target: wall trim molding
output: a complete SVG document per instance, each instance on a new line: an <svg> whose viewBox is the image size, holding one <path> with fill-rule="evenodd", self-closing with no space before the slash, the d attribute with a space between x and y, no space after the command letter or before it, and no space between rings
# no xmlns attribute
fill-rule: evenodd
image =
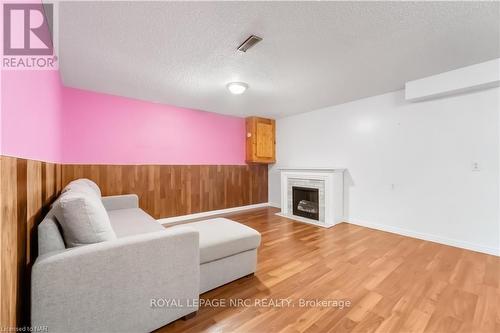
<svg viewBox="0 0 500 333"><path fill-rule="evenodd" d="M446 245L464 249L479 252L496 256L500 256L500 248L496 248L488 247L465 241L449 238L431 234L418 232L411 230L388 225L353 219L344 218L344 221L351 224L369 228L405 236L422 240L429 241Z"/></svg>
<svg viewBox="0 0 500 333"><path fill-rule="evenodd" d="M125 163L120 163L112 162L114 163L98 162L75 162L55 161L46 159L34 158L27 156L23 156L0 152L0 156L15 158L19 159L35 161L45 163L58 164L66 166L77 165L99 165L122 166L185 166L246 166L249 164L244 162L239 164L235 163L194 163L196 164L188 163L171 163L149 162Z"/></svg>
<svg viewBox="0 0 500 333"><path fill-rule="evenodd" d="M20 156L7 153L1 151L0 156L5 157L19 159L24 160L28 160L36 162L46 163L55 164L64 164L58 161L53 161L45 159L33 158L32 158L28 156Z"/></svg>
<svg viewBox="0 0 500 333"><path fill-rule="evenodd" d="M157 219L158 222L163 225L169 225L174 224L188 220L214 216L215 215L225 214L235 212L259 208L268 207L271 205L267 203L263 203L241 206L228 208L224 209L208 211L204 212L190 214L165 218Z"/></svg>

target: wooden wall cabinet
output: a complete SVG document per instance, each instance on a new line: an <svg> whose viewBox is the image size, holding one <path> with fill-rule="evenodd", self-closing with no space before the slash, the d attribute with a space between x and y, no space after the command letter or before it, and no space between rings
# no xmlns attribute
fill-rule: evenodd
<svg viewBox="0 0 500 333"><path fill-rule="evenodd" d="M270 164L276 162L275 151L275 120L257 117L248 117L246 120L246 163L255 163Z"/></svg>

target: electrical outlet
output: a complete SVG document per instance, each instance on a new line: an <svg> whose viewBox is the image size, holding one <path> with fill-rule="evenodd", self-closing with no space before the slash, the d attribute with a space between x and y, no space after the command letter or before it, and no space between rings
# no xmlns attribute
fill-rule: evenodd
<svg viewBox="0 0 500 333"><path fill-rule="evenodd" d="M479 172L480 171L480 167L478 162L472 162L471 167L471 171L475 172Z"/></svg>

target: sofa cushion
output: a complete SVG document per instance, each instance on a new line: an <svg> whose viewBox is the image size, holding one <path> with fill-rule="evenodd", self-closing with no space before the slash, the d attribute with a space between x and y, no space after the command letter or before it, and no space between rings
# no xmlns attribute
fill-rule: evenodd
<svg viewBox="0 0 500 333"><path fill-rule="evenodd" d="M166 230L163 226L140 208L130 208L128 209L108 210L111 225L115 233L118 238L144 233Z"/></svg>
<svg viewBox="0 0 500 333"><path fill-rule="evenodd" d="M199 232L200 252L200 264L209 262L257 248L260 244L261 238L260 233L249 227L225 218L216 218L202 221L183 224L170 228L187 227L197 230Z"/></svg>
<svg viewBox="0 0 500 333"><path fill-rule="evenodd" d="M101 198L101 193L100 189L96 183L88 179L84 178L82 178L72 181L64 188L62 192L75 191L92 193L94 194L99 198Z"/></svg>
<svg viewBox="0 0 500 333"><path fill-rule="evenodd" d="M38 238L38 255L42 255L49 252L65 250L66 246L63 239L60 225L57 220L54 214L54 209L51 209L44 218L37 228Z"/></svg>
<svg viewBox="0 0 500 333"><path fill-rule="evenodd" d="M109 218L100 198L87 192L83 192L70 190L61 194L54 207L54 213L63 230L63 237L67 247L72 247L106 241L116 239L116 237L111 226Z"/></svg>

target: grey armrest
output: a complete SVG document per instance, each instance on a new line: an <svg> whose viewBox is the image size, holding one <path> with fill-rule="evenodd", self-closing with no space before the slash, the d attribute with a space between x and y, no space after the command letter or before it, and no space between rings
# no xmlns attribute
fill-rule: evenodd
<svg viewBox="0 0 500 333"><path fill-rule="evenodd" d="M133 208L139 208L139 200L137 194L127 194L125 195L119 195L102 197L102 201L104 206L106 210L113 210Z"/></svg>
<svg viewBox="0 0 500 333"><path fill-rule="evenodd" d="M199 233L186 227L175 230L168 230L126 237L111 241L82 246L40 256L36 261L32 270L32 326L47 326L49 332L145 332L150 331L197 310L192 300L199 298ZM175 299L185 303L183 307L174 306L156 307L152 306L156 299ZM191 306L186 305L189 299Z"/></svg>

